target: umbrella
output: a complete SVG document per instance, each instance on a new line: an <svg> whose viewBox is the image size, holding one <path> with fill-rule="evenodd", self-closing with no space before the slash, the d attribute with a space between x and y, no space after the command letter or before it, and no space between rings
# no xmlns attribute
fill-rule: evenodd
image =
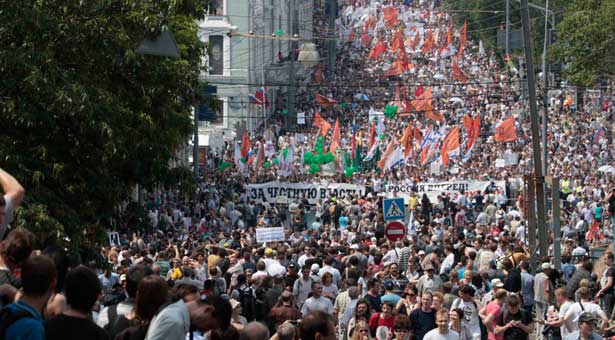
<svg viewBox="0 0 615 340"><path fill-rule="evenodd" d="M369 99L369 98L366 94L360 93L358 93L353 96L354 99L364 101L368 101Z"/></svg>
<svg viewBox="0 0 615 340"><path fill-rule="evenodd" d="M461 98L457 97L453 97L448 100L451 102L455 102L459 103L463 105L464 101Z"/></svg>
<svg viewBox="0 0 615 340"><path fill-rule="evenodd" d="M610 165L605 165L598 168L599 173L600 172L609 173L615 173L615 167L614 167Z"/></svg>
<svg viewBox="0 0 615 340"><path fill-rule="evenodd" d="M433 76L434 79L439 80L444 80L447 78L442 74L437 74Z"/></svg>

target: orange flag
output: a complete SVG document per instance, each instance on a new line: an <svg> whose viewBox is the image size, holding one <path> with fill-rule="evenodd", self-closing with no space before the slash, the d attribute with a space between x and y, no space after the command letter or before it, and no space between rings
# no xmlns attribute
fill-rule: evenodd
<svg viewBox="0 0 615 340"><path fill-rule="evenodd" d="M464 23L463 27L461 31L460 38L460 49L461 51L461 47L465 46L467 39L467 20L465 20Z"/></svg>
<svg viewBox="0 0 615 340"><path fill-rule="evenodd" d="M472 117L467 114L462 117L462 126L465 130L469 131L472 126L473 121Z"/></svg>
<svg viewBox="0 0 615 340"><path fill-rule="evenodd" d="M388 145L385 151L381 157L380 161L378 162L378 166L382 172L384 169L384 167L387 160L393 152L395 148L395 144L394 141L391 141Z"/></svg>
<svg viewBox="0 0 615 340"><path fill-rule="evenodd" d="M316 102L321 106L330 106L336 104L336 102L335 100L319 94L316 94Z"/></svg>
<svg viewBox="0 0 615 340"><path fill-rule="evenodd" d="M494 136L494 140L500 142L509 142L516 141L517 137L516 132L515 121L514 116L511 116L505 120L496 127L496 133Z"/></svg>
<svg viewBox="0 0 615 340"><path fill-rule="evenodd" d="M412 50L413 51L414 51L420 42L420 36L418 31L417 31L413 41L412 42L410 46Z"/></svg>
<svg viewBox="0 0 615 340"><path fill-rule="evenodd" d="M330 128L331 128L331 124L327 122L324 118L322 118L318 111L315 111L314 120L314 126L319 128L319 132L318 130L318 135L322 135L325 136Z"/></svg>
<svg viewBox="0 0 615 340"><path fill-rule="evenodd" d="M404 149L404 157L407 158L411 150L412 152L413 138L413 133L414 127L410 124L409 124L404 133L401 140L401 144Z"/></svg>
<svg viewBox="0 0 615 340"><path fill-rule="evenodd" d="M386 45L381 41L379 39L371 50L368 56L369 59L371 59L375 60L379 58L382 53L386 51Z"/></svg>
<svg viewBox="0 0 615 340"><path fill-rule="evenodd" d="M403 32L399 29L395 34L395 35L390 45L390 51L393 52L398 51L396 50L401 50L405 49L404 46L404 41Z"/></svg>
<svg viewBox="0 0 615 340"><path fill-rule="evenodd" d="M459 140L459 128L455 125L449 132L444 139L442 143L441 150L440 150L444 166L447 166L449 162L449 153L455 150L459 149L460 145Z"/></svg>
<svg viewBox="0 0 615 340"><path fill-rule="evenodd" d="M425 36L422 48L421 47L421 52L424 54L432 52L434 47L433 36L432 31L428 30L425 35Z"/></svg>
<svg viewBox="0 0 615 340"><path fill-rule="evenodd" d="M390 28L398 24L398 11L396 7L387 7L383 8L384 18L386 25L387 28Z"/></svg>
<svg viewBox="0 0 615 340"><path fill-rule="evenodd" d="M449 25L447 32L446 39L446 44L447 46L451 45L453 40L452 39L452 29Z"/></svg>
<svg viewBox="0 0 615 340"><path fill-rule="evenodd" d="M252 147L248 134L244 131L242 138L242 144L240 152L242 157L246 158L249 152Z"/></svg>
<svg viewBox="0 0 615 340"><path fill-rule="evenodd" d="M472 148L474 144L478 139L478 138L480 131L480 117L478 116L474 118L470 118L468 115L464 116L464 127L467 131L468 137L468 141L466 145L466 150L468 150ZM468 126L467 124L466 126L465 118L468 117L470 121Z"/></svg>
<svg viewBox="0 0 615 340"><path fill-rule="evenodd" d="M425 118L440 122L442 124L444 123L444 119L442 114L436 110L434 110L432 106L431 101L428 101L426 106L425 109Z"/></svg>
<svg viewBox="0 0 615 340"><path fill-rule="evenodd" d="M464 83L467 82L467 78L460 68L455 60L454 59L452 67L453 79Z"/></svg>
<svg viewBox="0 0 615 340"><path fill-rule="evenodd" d="M391 65L385 72L384 74L387 78L388 77L398 76L402 74L404 69L404 68L401 61L395 60Z"/></svg>
<svg viewBox="0 0 615 340"><path fill-rule="evenodd" d="M339 120L336 119L332 137L329 151L333 154L335 154L335 152L339 145L340 141L340 129Z"/></svg>

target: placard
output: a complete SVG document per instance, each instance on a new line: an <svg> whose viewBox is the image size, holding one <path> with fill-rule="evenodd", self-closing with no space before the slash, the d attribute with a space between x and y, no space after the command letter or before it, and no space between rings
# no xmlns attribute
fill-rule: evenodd
<svg viewBox="0 0 615 340"><path fill-rule="evenodd" d="M284 227L270 227L268 228L256 228L256 239L258 243L272 242L279 241L284 241L285 239Z"/></svg>
<svg viewBox="0 0 615 340"><path fill-rule="evenodd" d="M309 204L316 204L319 199L324 200L329 197L335 196L339 199L343 199L349 195L356 196L364 196L366 192L365 186L342 183L330 183L326 184L316 183L301 183L279 182L269 182L260 184L249 184L245 186L250 200L257 203L266 202L275 202L280 198L285 198L291 200L298 200L307 199Z"/></svg>

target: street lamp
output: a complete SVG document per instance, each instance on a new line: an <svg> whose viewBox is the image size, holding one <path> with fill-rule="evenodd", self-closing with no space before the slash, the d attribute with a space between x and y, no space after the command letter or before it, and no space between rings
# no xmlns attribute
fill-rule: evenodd
<svg viewBox="0 0 615 340"><path fill-rule="evenodd" d="M143 39L138 47L135 51L137 54L148 55L152 55L175 58L180 58L180 52L174 39L171 33L168 29L164 28L159 35L153 38L147 37Z"/></svg>

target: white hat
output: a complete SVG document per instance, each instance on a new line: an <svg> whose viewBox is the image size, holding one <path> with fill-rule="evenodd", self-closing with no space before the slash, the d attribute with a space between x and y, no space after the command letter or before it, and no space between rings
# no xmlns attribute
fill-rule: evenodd
<svg viewBox="0 0 615 340"><path fill-rule="evenodd" d="M418 255L426 255L425 251L424 250L420 250L418 253Z"/></svg>
<svg viewBox="0 0 615 340"><path fill-rule="evenodd" d="M350 247L350 249L356 250L359 249L359 245L357 244L352 244Z"/></svg>
<svg viewBox="0 0 615 340"><path fill-rule="evenodd" d="M312 272L318 272L320 268L320 267L317 263L313 263L315 264L312 264L311 269Z"/></svg>
<svg viewBox="0 0 615 340"><path fill-rule="evenodd" d="M542 263L541 268L542 270L551 269L552 267L552 265L550 263L546 262L544 263Z"/></svg>
<svg viewBox="0 0 615 340"><path fill-rule="evenodd" d="M504 285L502 281L498 278L495 278L491 280L491 284L493 288L494 287L500 288L504 287Z"/></svg>

